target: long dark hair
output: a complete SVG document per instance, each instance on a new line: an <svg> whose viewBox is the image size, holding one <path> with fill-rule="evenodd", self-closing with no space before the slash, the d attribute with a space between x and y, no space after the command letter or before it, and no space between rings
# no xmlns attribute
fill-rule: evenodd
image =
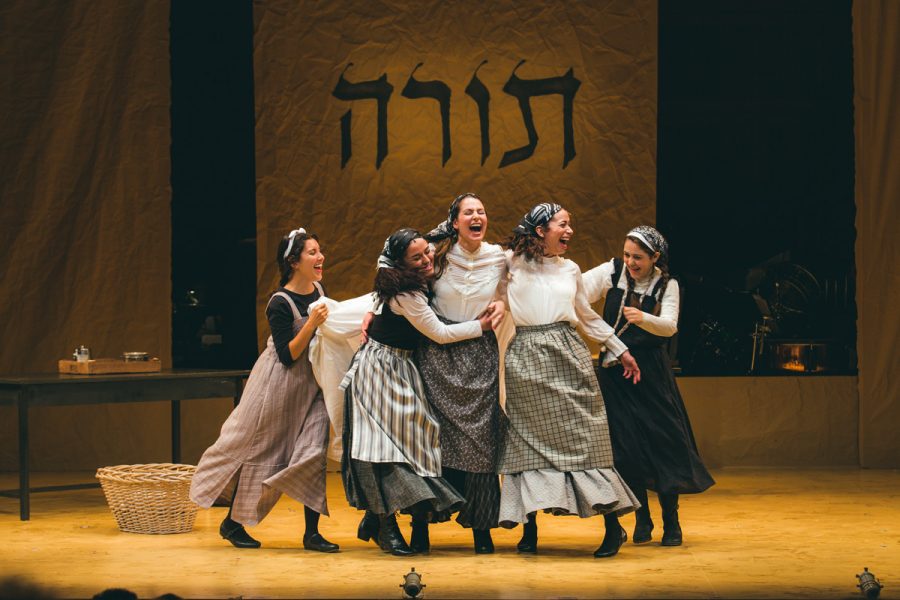
<svg viewBox="0 0 900 600"><path fill-rule="evenodd" d="M544 249L543 240L535 234L514 231L514 233L505 239L501 244L508 249L513 250L514 256L524 255L527 261L543 262Z"/></svg>
<svg viewBox="0 0 900 600"><path fill-rule="evenodd" d="M290 242L289 235L284 236L280 241L277 250L276 258L280 271L280 281L279 285L283 288L290 280L293 273L293 265L297 263L301 254L304 250L306 241L310 239L318 241L317 234L305 232L296 234L293 240L290 251L286 257L284 256Z"/></svg>
<svg viewBox="0 0 900 600"><path fill-rule="evenodd" d="M380 303L387 303L396 296L402 293L415 292L421 292L428 295L429 291L428 281L422 273L416 269L408 268L404 262L405 255L409 246L415 239L424 238L418 231L410 228L403 228L393 233L386 242L382 254L395 265L391 268L382 266L378 268L374 281L373 290Z"/></svg>

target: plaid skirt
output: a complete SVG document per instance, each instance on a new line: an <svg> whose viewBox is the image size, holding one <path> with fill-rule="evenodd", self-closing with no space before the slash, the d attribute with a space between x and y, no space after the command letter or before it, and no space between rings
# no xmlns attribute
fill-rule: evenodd
<svg viewBox="0 0 900 600"><path fill-rule="evenodd" d="M398 510L435 522L449 519L450 514L461 506L464 500L450 484L441 477L441 456L439 444L439 425L427 405L420 375L412 360L412 352L382 344L370 339L357 353L341 386L345 391L342 469L342 478L348 502L356 508L370 510L378 514L390 514Z"/></svg>
<svg viewBox="0 0 900 600"><path fill-rule="evenodd" d="M224 423L217 441L203 454L191 483L190 498L201 507L209 508L218 498L232 504L231 519L246 525L255 525L269 513L283 493L321 514L328 514L326 499L326 453L329 429L329 422L322 393L315 380L306 350L289 368L280 362L270 336L267 346L253 367L238 405Z"/></svg>
<svg viewBox="0 0 900 600"><path fill-rule="evenodd" d="M506 408L509 419L508 431L502 448L499 471L504 474L501 493L500 522L505 526L525 521L527 513L542 509L557 514L573 514L583 517L608 513L624 514L638 508L639 502L615 470L605 407L587 347L569 322L561 322L545 325L519 327L507 351L505 373L507 392Z"/></svg>

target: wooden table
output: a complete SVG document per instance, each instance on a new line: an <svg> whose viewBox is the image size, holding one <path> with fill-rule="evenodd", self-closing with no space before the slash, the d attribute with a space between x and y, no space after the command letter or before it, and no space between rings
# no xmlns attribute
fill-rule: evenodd
<svg viewBox="0 0 900 600"><path fill-rule="evenodd" d="M0 405L14 405L18 407L19 479L19 490L4 490L0 494L20 498L20 520L30 519L30 493L96 487L97 483L30 488L29 439L29 411L31 407L46 406L66 406L84 404L107 404L133 402L171 401L172 463L179 463L181 459L181 423L180 404L182 400L209 398L233 397L236 405L240 398L243 380L250 374L248 370L208 370L176 369L153 373L97 375L42 374L7 376L0 375Z"/></svg>

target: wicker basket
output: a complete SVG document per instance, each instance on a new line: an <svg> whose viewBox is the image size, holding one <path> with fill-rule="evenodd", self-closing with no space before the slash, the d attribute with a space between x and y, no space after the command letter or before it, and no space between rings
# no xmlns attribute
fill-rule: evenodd
<svg viewBox="0 0 900 600"><path fill-rule="evenodd" d="M197 468L192 465L159 463L153 464L123 465L99 468L95 476L100 480L108 504L111 509L121 531L148 534L168 534L190 532L193 526L198 507L188 497L192 477Z"/></svg>

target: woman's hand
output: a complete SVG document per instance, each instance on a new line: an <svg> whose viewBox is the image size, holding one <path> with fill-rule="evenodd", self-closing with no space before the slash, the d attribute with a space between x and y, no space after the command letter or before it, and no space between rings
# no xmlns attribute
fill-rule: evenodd
<svg viewBox="0 0 900 600"><path fill-rule="evenodd" d="M502 322L506 313L504 301L496 300L488 305L486 312L490 317L493 329L497 329Z"/></svg>
<svg viewBox="0 0 900 600"><path fill-rule="evenodd" d="M484 311L478 319L479 324L480 323L482 331L487 331L492 330L493 326L492 321L492 316L488 310Z"/></svg>
<svg viewBox="0 0 900 600"><path fill-rule="evenodd" d="M361 326L361 331L360 344L362 345L366 343L368 339L367 331L374 317L374 313L370 311L364 315Z"/></svg>
<svg viewBox="0 0 900 600"><path fill-rule="evenodd" d="M642 323L644 319L644 312L637 308L631 307L625 307L623 310L623 314L628 322L633 324L638 325Z"/></svg>
<svg viewBox="0 0 900 600"><path fill-rule="evenodd" d="M324 323L328 316L328 307L323 303L315 306L309 311L308 321L314 329L323 323Z"/></svg>
<svg viewBox="0 0 900 600"><path fill-rule="evenodd" d="M632 379L633 383L636 384L640 381L640 370L637 362L628 350L618 357L619 361L622 363L624 370L623 376L627 379Z"/></svg>

